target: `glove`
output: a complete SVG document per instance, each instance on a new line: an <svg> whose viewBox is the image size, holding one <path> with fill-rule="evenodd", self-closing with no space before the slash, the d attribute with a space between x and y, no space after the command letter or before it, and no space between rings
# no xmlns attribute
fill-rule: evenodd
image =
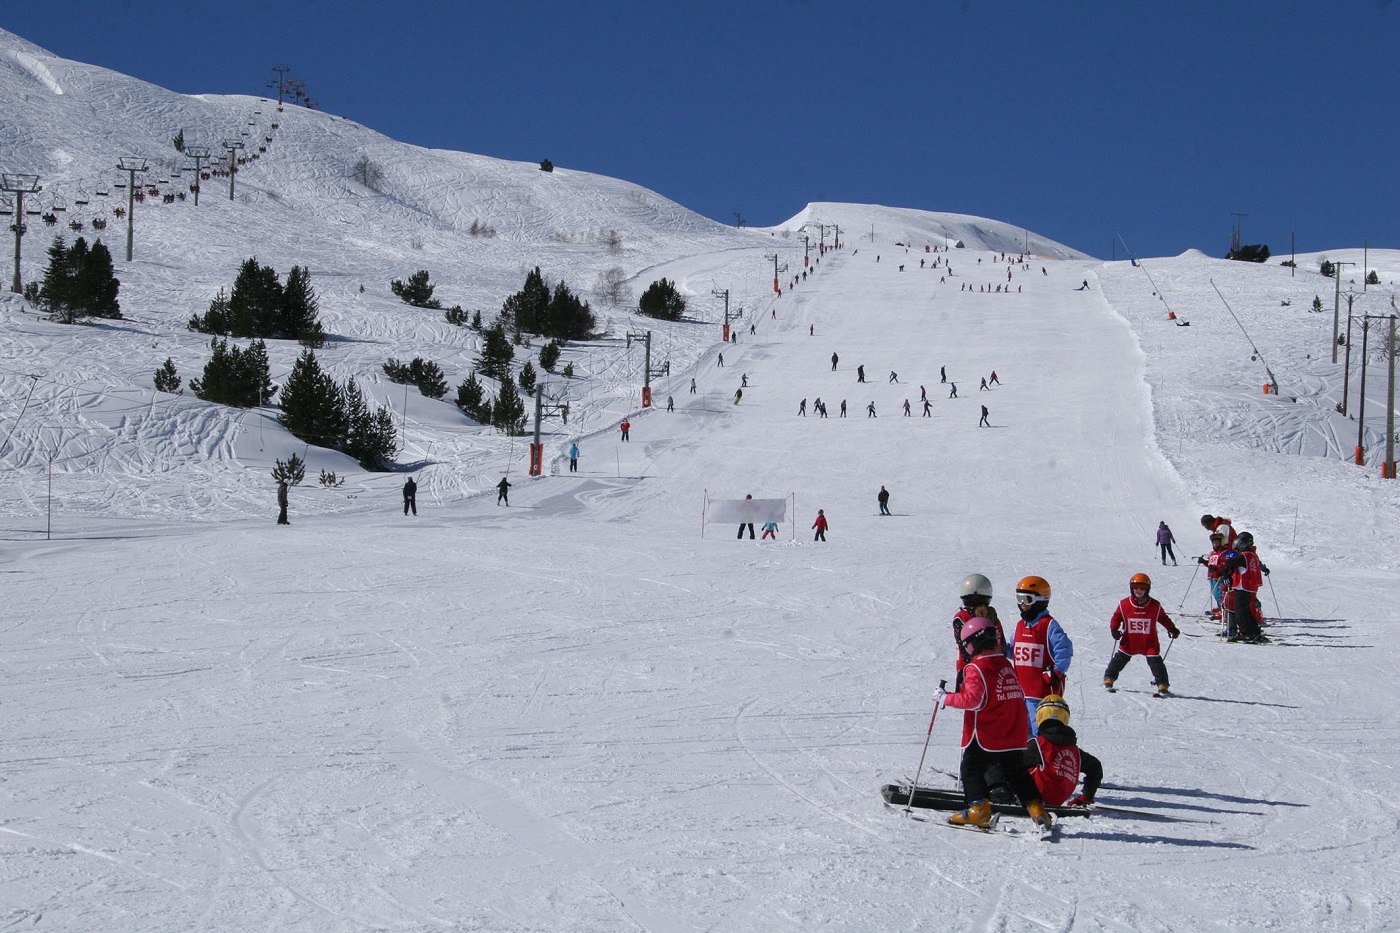
<svg viewBox="0 0 1400 933"><path fill-rule="evenodd" d="M1068 807L1081 807L1086 808L1092 806L1094 802L1092 798L1081 793L1072 798L1064 804Z"/></svg>
<svg viewBox="0 0 1400 933"><path fill-rule="evenodd" d="M1121 640L1122 636L1122 631L1118 629L1112 629L1111 633L1115 641Z"/></svg>
<svg viewBox="0 0 1400 933"><path fill-rule="evenodd" d="M1048 671L1042 673L1042 678L1048 689L1049 693L1053 694L1062 695L1066 679L1064 674L1056 670Z"/></svg>
<svg viewBox="0 0 1400 933"><path fill-rule="evenodd" d="M1262 571L1265 576L1270 576L1270 570L1266 567L1261 567Z"/></svg>
<svg viewBox="0 0 1400 933"><path fill-rule="evenodd" d="M1169 637L1172 639L1176 639L1180 635L1179 629L1175 627L1168 628Z"/></svg>
<svg viewBox="0 0 1400 933"><path fill-rule="evenodd" d="M945 700L948 692L945 688L941 686L935 689L934 699L935 703L941 706L945 704Z"/></svg>
<svg viewBox="0 0 1400 933"><path fill-rule="evenodd" d="M1200 565L1204 566L1208 566L1207 560L1202 556L1198 556L1197 561Z"/></svg>

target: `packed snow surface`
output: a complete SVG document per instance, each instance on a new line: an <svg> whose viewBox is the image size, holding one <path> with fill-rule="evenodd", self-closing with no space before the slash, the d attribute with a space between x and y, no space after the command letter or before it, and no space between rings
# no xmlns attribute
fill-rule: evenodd
<svg viewBox="0 0 1400 933"><path fill-rule="evenodd" d="M0 169L41 175L43 207L66 203L53 230L29 216L21 275L38 280L52 235L104 212L121 283L122 320L60 326L8 291L0 304L0 572L0 929L113 930L219 929L581 931L1394 929L1400 904L1397 695L1390 657L1400 547L1396 484L1380 479L1386 397L1383 320L1369 324L1362 467L1357 464L1362 322L1354 318L1351 381L1331 358L1333 281L1317 273L1321 255L1251 266L1192 253L1133 264L1093 260L1008 222L885 207L818 202L773 230L728 229L619 179L402 145L342 119L249 97L179 95L54 55L0 31ZM955 667L950 621L963 575L988 574L1005 621L1017 579L1035 573L1053 584L1052 611L1076 644L1067 693L1082 744L1106 764L1099 802L1155 815L1063 820L1058 844L954 832L882 805L879 786L913 776L928 737L922 784L955 787L961 714L934 710L932 691ZM281 272L308 265L331 339L318 356L337 379L355 376L403 425L397 470L379 474L287 435L271 407L243 412L153 390L152 375L168 356L186 380L202 370L208 339L184 328L252 255ZM427 268L444 303L493 315L534 266L586 295L601 272L620 266L635 295L664 276L691 298L685 321L662 324L594 300L603 335L564 349L576 377L543 379L571 415L542 422L545 476L526 476L527 442L474 424L450 402L480 350L477 333L395 299L388 283ZM1272 574L1262 596L1273 645L1226 645L1205 621L1203 511L1253 532ZM1152 699L1146 665L1134 659L1111 696L1099 684L1112 648L1107 617L1139 570L1184 631L1167 656L1174 698ZM137 204L134 259L126 264L117 157L145 155L164 194L190 184L169 138L218 141L272 139L235 177L205 180L200 199ZM707 522L707 503L747 496L788 501L777 541L735 540L735 525ZM1379 272L1352 311L1389 315L1400 252L1331 251ZM439 402L383 379L384 360L433 359L455 387ZM295 452L309 464L279 527L270 468ZM1161 565L1152 539L1159 520L1175 530L1179 565ZM379 193L349 178L362 153L385 169ZM650 338L657 407L641 409L645 332ZM282 381L302 348L272 341L273 382ZM402 514L405 476L419 479L418 516ZM720 344L726 289L737 343ZM831 520L828 543L811 540L818 508ZM879 486L890 489L892 517L877 514Z"/></svg>

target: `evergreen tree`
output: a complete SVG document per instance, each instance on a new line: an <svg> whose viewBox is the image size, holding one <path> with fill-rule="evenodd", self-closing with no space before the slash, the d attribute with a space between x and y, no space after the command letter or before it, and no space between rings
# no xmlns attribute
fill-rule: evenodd
<svg viewBox="0 0 1400 933"><path fill-rule="evenodd" d="M521 389L528 395L533 396L537 383L537 374L531 362L527 360L521 370L518 377L518 382Z"/></svg>
<svg viewBox="0 0 1400 933"><path fill-rule="evenodd" d="M663 277L649 286L643 293L638 302L639 311L644 315L662 320L675 321L680 319L686 308L686 300L679 292L674 284Z"/></svg>
<svg viewBox="0 0 1400 933"><path fill-rule="evenodd" d="M292 433L303 440L320 446L335 447L341 444L346 432L346 416L343 390L321 369L313 351L307 348L295 363L281 392L279 421Z"/></svg>
<svg viewBox="0 0 1400 933"><path fill-rule="evenodd" d="M512 382L508 380L502 382L491 413L491 424L502 433L509 435L522 435L525 429L526 413L524 403Z"/></svg>
<svg viewBox="0 0 1400 933"><path fill-rule="evenodd" d="M580 340L591 336L596 328L596 321L587 302L580 300L562 280L556 285L547 310L545 324L539 332L546 336L566 340Z"/></svg>
<svg viewBox="0 0 1400 933"><path fill-rule="evenodd" d="M540 269L537 265L527 276L524 286L521 291L507 298L503 304L501 316L508 324L517 336L522 332L543 333L550 300L550 291L544 280Z"/></svg>
<svg viewBox="0 0 1400 933"><path fill-rule="evenodd" d="M117 297L120 285L115 276L110 253L100 239L91 246L80 236L70 248L57 236L48 251L48 263L41 284L33 295L35 302L44 307L63 323L73 323L84 317L122 318Z"/></svg>
<svg viewBox="0 0 1400 933"><path fill-rule="evenodd" d="M245 351L230 345L226 339L215 337L210 342L211 358L206 364L201 378L190 380L190 389L200 399L220 404L244 408L258 407L270 401L277 388L270 382L269 363L263 341L254 341Z"/></svg>
<svg viewBox="0 0 1400 933"><path fill-rule="evenodd" d="M154 378L154 388L158 391L173 394L180 393L182 381L178 374L172 359L168 357L163 366L155 371Z"/></svg>
<svg viewBox="0 0 1400 933"><path fill-rule="evenodd" d="M542 347L539 356L540 366L546 371L552 373L559 359L562 347L559 341L555 340L551 340Z"/></svg>
<svg viewBox="0 0 1400 933"><path fill-rule="evenodd" d="M92 316L108 319L121 319L121 314L118 299L120 281L116 278L112 258L108 247L100 240L95 240L87 254L86 262L80 274L81 280L80 290L83 296L86 313Z"/></svg>
<svg viewBox="0 0 1400 933"><path fill-rule="evenodd" d="M483 424L489 422L489 406L483 408L484 390L474 371L458 387L456 402L457 407L474 420Z"/></svg>
<svg viewBox="0 0 1400 933"><path fill-rule="evenodd" d="M413 383L417 385L422 395L429 398L440 399L446 394L448 386L440 367L436 363L417 357L410 363L410 371Z"/></svg>
<svg viewBox="0 0 1400 933"><path fill-rule="evenodd" d="M277 337L313 342L317 347L324 342L324 335L319 319L319 301L310 284L308 268L294 265L290 271L282 291L281 311Z"/></svg>
<svg viewBox="0 0 1400 933"><path fill-rule="evenodd" d="M479 368L482 373L501 382L509 382L511 377L510 365L514 357L514 350L502 324L499 320L485 330L480 359Z"/></svg>
<svg viewBox="0 0 1400 933"><path fill-rule="evenodd" d="M353 378L346 381L344 392L347 431L344 444L345 452L367 470L379 470L394 457L398 448L396 440L397 432L388 408L381 405L371 413L358 386Z"/></svg>
<svg viewBox="0 0 1400 933"><path fill-rule="evenodd" d="M391 291L402 300L411 306L436 309L441 309L441 302L433 298L435 286L429 283L430 273L426 270L419 270L410 276L406 283L400 280L391 280Z"/></svg>

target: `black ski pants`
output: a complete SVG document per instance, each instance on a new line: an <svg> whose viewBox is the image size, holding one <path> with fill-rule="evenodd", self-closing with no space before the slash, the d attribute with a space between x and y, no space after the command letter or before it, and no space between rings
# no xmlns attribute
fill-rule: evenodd
<svg viewBox="0 0 1400 933"><path fill-rule="evenodd" d="M960 777L963 784L964 801L968 806L979 800L989 800L989 777L994 777L998 782L1005 781L1023 806L1041 796L1025 764L1025 748L1002 752L990 752L983 749L974 738L964 749L960 767Z"/></svg>
<svg viewBox="0 0 1400 933"><path fill-rule="evenodd" d="M1160 686L1170 686L1166 667L1163 658L1159 655L1144 655L1153 676L1153 683ZM1132 656L1120 650L1116 650L1107 666L1104 676L1105 680L1111 680L1116 681Z"/></svg>

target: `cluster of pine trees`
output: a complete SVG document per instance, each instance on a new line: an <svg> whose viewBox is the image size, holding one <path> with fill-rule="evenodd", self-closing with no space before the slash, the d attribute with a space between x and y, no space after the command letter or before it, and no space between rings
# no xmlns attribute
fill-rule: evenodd
<svg viewBox="0 0 1400 933"><path fill-rule="evenodd" d="M205 366L202 378L190 380L190 389L197 397L206 401L242 408L259 407L270 402L278 388L270 382L269 358L263 340L255 340L245 349L230 345L226 339L215 337L210 342L212 356ZM173 363L167 358L169 377L175 377ZM174 379L174 389L178 391L178 379Z"/></svg>
<svg viewBox="0 0 1400 933"><path fill-rule="evenodd" d="M273 267L260 265L255 257L244 260L229 294L221 290L211 303L205 315L193 315L187 325L192 330L204 333L246 338L293 339L312 347L322 346L325 336L319 318L319 301L310 284L309 272L305 267L293 266L284 285Z"/></svg>
<svg viewBox="0 0 1400 933"><path fill-rule="evenodd" d="M118 319L122 317L118 300L120 282L115 276L110 252L101 240L95 240L91 246L81 236L69 247L59 235L47 252L48 264L41 284L32 283L25 296L64 323L74 323L85 317Z"/></svg>
<svg viewBox="0 0 1400 933"><path fill-rule="evenodd" d="M379 470L392 461L398 450L397 433L390 410L383 404L372 410L353 377L340 386L322 369L312 350L306 349L294 365L286 382L281 388L279 421L289 432L310 444L340 450L357 460L364 469Z"/></svg>
<svg viewBox="0 0 1400 933"><path fill-rule="evenodd" d="M558 282L552 291L544 282L539 266L527 274L523 289L506 299L501 310L501 320L517 334L529 333L562 340L586 339L596 331L597 323L588 303L575 295L563 281Z"/></svg>

